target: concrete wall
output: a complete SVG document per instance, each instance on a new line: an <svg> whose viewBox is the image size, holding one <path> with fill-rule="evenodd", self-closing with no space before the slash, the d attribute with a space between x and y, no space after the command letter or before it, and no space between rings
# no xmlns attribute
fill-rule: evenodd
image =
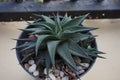
<svg viewBox="0 0 120 80"><path fill-rule="evenodd" d="M106 52L108 54L102 55L108 58L104 60L102 59L97 59L97 60L94 66L86 75L81 78L83 80L120 80L120 75L119 77L120 72L120 68L119 70L120 64L120 57L119 59L120 53L120 19L116 20L109 20L105 19L107 20L86 20L84 23L85 25L98 27L99 29L93 32L94 34L99 35L97 38L98 47L100 51ZM0 80L34 80L30 75L26 73L18 63L17 58L16 60L15 50L11 51L11 48L15 47L16 42L10 39L13 38L17 38L19 35L20 33L21 32L16 29L19 28L24 28L26 27L26 23L24 22L1 22L0 25Z"/></svg>

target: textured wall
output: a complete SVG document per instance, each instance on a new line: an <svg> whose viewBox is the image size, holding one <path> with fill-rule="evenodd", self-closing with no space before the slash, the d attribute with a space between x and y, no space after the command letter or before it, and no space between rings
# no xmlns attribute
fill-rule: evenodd
<svg viewBox="0 0 120 80"><path fill-rule="evenodd" d="M120 21L119 19L117 20L88 20L84 22L85 25L94 26L101 28L93 32L94 34L99 35L97 38L98 47L100 51L103 51L107 53L107 54L103 55L108 58L105 60L101 59L97 59L97 61L94 66L86 75L82 77L82 80L120 80L120 75L119 77L120 72L120 68L119 70L120 64L120 57L119 59L120 53ZM26 23L24 22L5 22L7 23L1 22L0 25L0 80L34 80L34 78L33 78L24 71L18 63L17 58L16 60L15 50L11 51L11 48L15 47L15 41L11 40L11 38L17 38L20 33L21 32L16 29L19 28L24 28L26 27Z"/></svg>

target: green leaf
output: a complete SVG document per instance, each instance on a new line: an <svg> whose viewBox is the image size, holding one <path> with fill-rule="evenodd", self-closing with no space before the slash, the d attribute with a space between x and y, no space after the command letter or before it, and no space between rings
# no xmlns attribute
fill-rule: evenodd
<svg viewBox="0 0 120 80"><path fill-rule="evenodd" d="M92 60L92 59L85 50L76 43L75 42L71 40L70 42L69 49L72 54L78 56Z"/></svg>
<svg viewBox="0 0 120 80"><path fill-rule="evenodd" d="M51 23L51 24L55 25L55 22L49 17L42 15L39 16L42 17L47 23Z"/></svg>
<svg viewBox="0 0 120 80"><path fill-rule="evenodd" d="M94 38L89 38L89 39L82 41L80 41L80 43L81 47L88 48L89 45L91 48L91 41L90 40L96 39Z"/></svg>
<svg viewBox="0 0 120 80"><path fill-rule="evenodd" d="M14 49L18 49L23 48L29 46L29 44L28 43L24 43L20 45L19 45L14 48L11 49L13 50Z"/></svg>
<svg viewBox="0 0 120 80"><path fill-rule="evenodd" d="M39 28L28 28L26 29L17 29L19 30L29 32L33 32L37 30Z"/></svg>
<svg viewBox="0 0 120 80"><path fill-rule="evenodd" d="M33 39L28 38L24 38L22 39L14 39L12 40L23 41L32 41Z"/></svg>
<svg viewBox="0 0 120 80"><path fill-rule="evenodd" d="M47 73L47 77L49 77L49 70L51 61L49 53L44 54L46 55L45 60L46 67Z"/></svg>
<svg viewBox="0 0 120 80"><path fill-rule="evenodd" d="M93 57L96 57L106 59L105 57L99 56L99 55L92 52L89 52L89 55Z"/></svg>
<svg viewBox="0 0 120 80"><path fill-rule="evenodd" d="M63 28L71 27L72 26L76 26L80 25L89 14L88 14L75 18L68 22L64 25L63 24Z"/></svg>
<svg viewBox="0 0 120 80"><path fill-rule="evenodd" d="M43 30L39 29L41 30L37 30L31 33L32 34L40 34L38 35L45 34L49 34L53 33L49 30Z"/></svg>
<svg viewBox="0 0 120 80"><path fill-rule="evenodd" d="M90 13L86 14L82 16L80 16L81 18L80 23L81 23L90 15L88 14Z"/></svg>
<svg viewBox="0 0 120 80"><path fill-rule="evenodd" d="M62 31L61 25L60 22L59 14L57 12L57 16L54 16L56 28L58 29L56 29L58 33L59 32Z"/></svg>
<svg viewBox="0 0 120 80"><path fill-rule="evenodd" d="M98 29L96 28L91 28L87 27L89 28L85 27L78 27L78 30L77 27L75 31L74 29L72 30L73 29L69 30L65 30L61 33L61 35L62 33L61 38L69 38L73 35L76 35L77 37L78 33L86 32L91 30ZM79 28L80 28L80 29L79 30ZM91 35L91 37L92 37L92 36ZM93 37L94 37L94 36L93 35Z"/></svg>
<svg viewBox="0 0 120 80"><path fill-rule="evenodd" d="M42 65L40 64L45 62L46 53L47 52L43 50L38 53L40 54L36 56L36 65L38 66ZM43 64L43 66L44 66L44 65Z"/></svg>
<svg viewBox="0 0 120 80"><path fill-rule="evenodd" d="M61 41L58 40L54 41L48 41L47 44L48 49L52 63L52 64L55 69L55 57L56 49L58 45L60 42Z"/></svg>
<svg viewBox="0 0 120 80"><path fill-rule="evenodd" d="M58 54L68 63L75 69L77 68L75 63L70 52L69 51L68 44L69 43L65 42L59 46L57 50Z"/></svg>
<svg viewBox="0 0 120 80"><path fill-rule="evenodd" d="M88 55L100 58L106 59L107 58L97 55L100 54L106 54L106 53L99 51L98 51L94 49L94 51L89 51L90 54Z"/></svg>
<svg viewBox="0 0 120 80"><path fill-rule="evenodd" d="M75 73L77 78L81 78L80 77L78 73L79 72L78 69L74 69L71 65L67 64L70 69Z"/></svg>
<svg viewBox="0 0 120 80"><path fill-rule="evenodd" d="M31 44L24 48L19 51L19 53L23 52L24 51L35 47L35 43L31 43Z"/></svg>
<svg viewBox="0 0 120 80"><path fill-rule="evenodd" d="M52 31L54 30L45 22L37 22L35 23L30 24L30 26L39 26L40 28L44 27Z"/></svg>
<svg viewBox="0 0 120 80"><path fill-rule="evenodd" d="M53 31L54 31L56 26L54 26L56 25L51 23L45 22L44 24L48 25L52 30Z"/></svg>
<svg viewBox="0 0 120 80"><path fill-rule="evenodd" d="M71 17L68 17L68 14L66 13L61 22L61 26L62 26L71 20Z"/></svg>
<svg viewBox="0 0 120 80"><path fill-rule="evenodd" d="M86 34L77 33L70 36L70 37L73 41L77 42L82 41L87 39L96 37L96 35L92 35Z"/></svg>
<svg viewBox="0 0 120 80"><path fill-rule="evenodd" d="M66 28L63 30L68 30L72 31L77 30L81 30L85 32L98 29L98 28L91 27L81 26L73 26Z"/></svg>
<svg viewBox="0 0 120 80"><path fill-rule="evenodd" d="M63 33L66 34L70 34L83 32L87 32L92 30L99 29L97 28L88 27L84 27L80 26L82 27L78 26L77 27L73 27L69 29L64 30Z"/></svg>
<svg viewBox="0 0 120 80"><path fill-rule="evenodd" d="M38 36L38 37L35 48L36 54L37 56L39 48L41 44L46 38L50 36L51 35L42 35Z"/></svg>
<svg viewBox="0 0 120 80"><path fill-rule="evenodd" d="M25 60L29 58L33 55L35 54L33 53L31 53L27 55L19 62L21 63L25 62Z"/></svg>
<svg viewBox="0 0 120 80"><path fill-rule="evenodd" d="M96 35L92 35L79 33L70 33L72 32L69 33L65 32L67 33L62 33L61 38L62 39L70 39L76 42L83 41L88 39L92 39L92 38L96 37Z"/></svg>

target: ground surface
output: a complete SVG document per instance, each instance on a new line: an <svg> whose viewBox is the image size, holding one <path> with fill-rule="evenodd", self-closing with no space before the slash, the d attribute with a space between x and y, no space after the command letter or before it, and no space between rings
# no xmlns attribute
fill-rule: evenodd
<svg viewBox="0 0 120 80"><path fill-rule="evenodd" d="M120 72L120 68L119 70L120 64L120 57L119 59L120 53L120 20L109 20L105 19L107 20L89 20L85 21L84 25L95 26L99 28L98 30L93 32L94 34L99 35L97 39L98 47L100 51L103 51L107 53L106 55L103 55L108 58L106 60L98 59L97 60L94 66L86 75L82 77L82 80L120 80L120 75L119 77ZM16 29L19 28L24 28L26 27L26 23L24 22L5 22L7 23L1 22L0 25L0 80L35 80L30 75L26 73L18 63L15 53L15 50L11 51L11 48L15 47L16 42L10 39L13 38L17 38L19 35L20 33L21 32Z"/></svg>

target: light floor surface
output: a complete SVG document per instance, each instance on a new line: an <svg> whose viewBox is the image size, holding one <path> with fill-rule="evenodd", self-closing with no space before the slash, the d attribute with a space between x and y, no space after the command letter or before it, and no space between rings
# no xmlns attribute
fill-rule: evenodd
<svg viewBox="0 0 120 80"><path fill-rule="evenodd" d="M84 25L89 26L98 27L99 29L92 32L96 35L100 35L97 38L97 42L99 50L104 52L108 54L102 55L108 58L104 60L102 59L98 59L93 67L86 75L81 78L81 80L120 80L120 19L105 19L103 20L86 20L84 23ZM15 41L11 40L11 38L16 38L19 36L20 32L17 28L24 28L28 25L24 22L0 22L0 80L35 80L35 79L25 72L22 68L18 63L18 61L15 54L15 50L12 51L11 48L15 47L16 43Z"/></svg>

